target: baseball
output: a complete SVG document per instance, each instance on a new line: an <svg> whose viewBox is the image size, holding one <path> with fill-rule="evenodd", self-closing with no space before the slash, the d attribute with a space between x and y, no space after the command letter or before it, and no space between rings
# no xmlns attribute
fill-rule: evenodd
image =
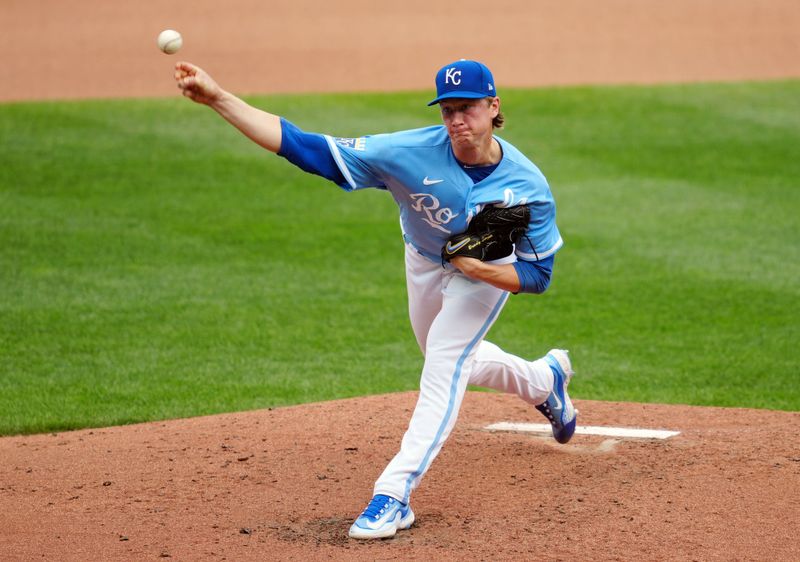
<svg viewBox="0 0 800 562"><path fill-rule="evenodd" d="M183 42L182 37L179 32L171 29L168 29L161 32L158 37L157 42L159 49L166 54L175 54L181 47Z"/></svg>

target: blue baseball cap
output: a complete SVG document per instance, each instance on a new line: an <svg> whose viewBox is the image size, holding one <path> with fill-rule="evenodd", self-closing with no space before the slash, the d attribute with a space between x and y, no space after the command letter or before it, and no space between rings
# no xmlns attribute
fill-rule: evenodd
<svg viewBox="0 0 800 562"><path fill-rule="evenodd" d="M465 98L474 99L488 97L493 97L497 95L491 71L483 64L476 61L462 59L442 67L437 73L436 78L437 97L427 105L430 106L436 104L442 100L452 98Z"/></svg>

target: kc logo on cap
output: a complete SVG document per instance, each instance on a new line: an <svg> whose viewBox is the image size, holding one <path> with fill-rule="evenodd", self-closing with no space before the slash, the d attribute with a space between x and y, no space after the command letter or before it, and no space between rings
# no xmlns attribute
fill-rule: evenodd
<svg viewBox="0 0 800 562"><path fill-rule="evenodd" d="M456 86L460 85L461 81L460 77L461 73L461 70L459 70L455 67L451 67L446 70L445 75L445 83L451 83Z"/></svg>
<svg viewBox="0 0 800 562"><path fill-rule="evenodd" d="M462 59L441 68L437 74L436 79L437 97L427 105L433 105L444 99L459 98L473 99L487 97L493 97L497 95L494 85L494 81L491 71L482 63L475 61Z"/></svg>

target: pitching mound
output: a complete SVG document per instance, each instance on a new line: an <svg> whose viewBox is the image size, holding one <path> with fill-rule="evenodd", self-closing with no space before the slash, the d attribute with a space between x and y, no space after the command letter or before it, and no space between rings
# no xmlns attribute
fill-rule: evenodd
<svg viewBox="0 0 800 562"><path fill-rule="evenodd" d="M348 526L370 499L372 483L397 449L417 396L414 392L243 413L66 433L0 438L0 549L4 560L258 560L493 559L636 559L727 560L800 559L800 413L577 401L581 425L670 429L681 433L664 441L578 435L565 447L544 436L484 429L498 421L541 422L544 418L513 396L469 392L452 436L412 500L418 523L389 541L359 542L347 538Z"/></svg>

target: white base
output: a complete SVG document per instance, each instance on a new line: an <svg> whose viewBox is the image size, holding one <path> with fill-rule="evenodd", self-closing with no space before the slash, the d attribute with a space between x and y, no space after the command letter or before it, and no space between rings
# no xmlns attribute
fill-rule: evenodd
<svg viewBox="0 0 800 562"><path fill-rule="evenodd" d="M598 426L584 426L578 425L574 434L607 436L612 437L643 439L667 439L680 434L679 431L614 427ZM550 424L519 423L509 422L499 422L487 426L483 429L494 431L522 432L533 433L539 433L552 435L552 429Z"/></svg>

